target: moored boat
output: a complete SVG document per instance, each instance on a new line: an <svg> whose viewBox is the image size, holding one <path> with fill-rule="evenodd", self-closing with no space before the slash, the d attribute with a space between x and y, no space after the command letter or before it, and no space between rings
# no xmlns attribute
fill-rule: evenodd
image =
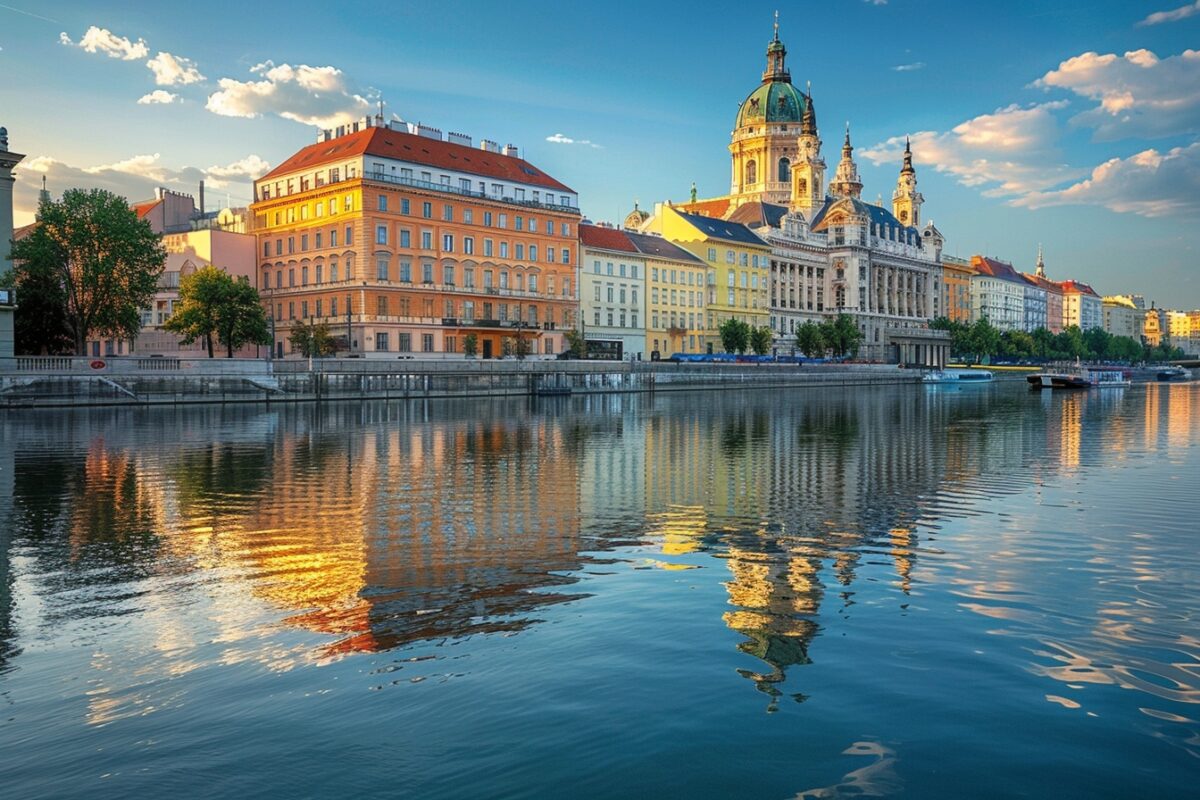
<svg viewBox="0 0 1200 800"><path fill-rule="evenodd" d="M1179 366L1172 366L1159 369L1156 376L1158 381L1187 380L1190 376L1189 371Z"/></svg>
<svg viewBox="0 0 1200 800"><path fill-rule="evenodd" d="M1116 388L1128 386L1132 383L1122 369L1085 369L1078 373L1040 373L1027 376L1027 381L1033 389L1072 389L1101 388Z"/></svg>
<svg viewBox="0 0 1200 800"><path fill-rule="evenodd" d="M949 384L972 384L988 382L994 378L993 373L987 370L967 369L945 369L932 371L925 374L922 379L924 383Z"/></svg>

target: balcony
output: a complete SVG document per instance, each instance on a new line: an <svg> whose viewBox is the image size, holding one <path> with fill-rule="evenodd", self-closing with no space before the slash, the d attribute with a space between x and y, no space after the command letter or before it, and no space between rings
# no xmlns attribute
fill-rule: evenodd
<svg viewBox="0 0 1200 800"><path fill-rule="evenodd" d="M364 173L364 180L379 182L413 188L427 190L516 206L577 215L581 213L577 207L504 197L448 185L395 176L380 172L373 171Z"/></svg>

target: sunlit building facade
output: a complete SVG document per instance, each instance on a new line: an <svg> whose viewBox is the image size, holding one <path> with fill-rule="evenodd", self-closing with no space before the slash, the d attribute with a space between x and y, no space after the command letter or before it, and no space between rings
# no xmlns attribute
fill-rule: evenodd
<svg viewBox="0 0 1200 800"><path fill-rule="evenodd" d="M651 353L658 352L663 358L678 352L697 353L704 346L705 326L705 286L708 269L704 261L661 236L626 231L628 238L645 259L647 278L646 344Z"/></svg>
<svg viewBox="0 0 1200 800"><path fill-rule="evenodd" d="M640 359L646 357L647 267L645 260L625 231L613 227L581 224L579 228L580 250L580 268L579 277L581 326L586 339L593 342L620 345L620 352L625 359Z"/></svg>
<svg viewBox="0 0 1200 800"><path fill-rule="evenodd" d="M276 327L276 355L288 353L287 332L295 323L326 322L338 339L340 350L378 358L415 353L428 357L461 357L468 336L475 338L478 356L495 358L512 349L513 340L526 340L533 354L552 355L565 349L563 331L576 325L579 214L577 193L520 157L515 146L501 148L486 139L476 148L469 137L374 117L322 134L317 143L304 148L255 182L254 220L263 294Z"/></svg>

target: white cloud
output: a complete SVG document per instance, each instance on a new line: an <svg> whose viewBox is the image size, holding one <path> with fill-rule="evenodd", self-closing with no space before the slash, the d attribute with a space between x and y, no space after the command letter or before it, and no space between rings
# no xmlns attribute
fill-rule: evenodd
<svg viewBox="0 0 1200 800"><path fill-rule="evenodd" d="M134 60L145 58L148 54L148 48L145 42L139 38L136 43L127 38L116 35L107 29L91 25L77 44L64 32L60 33L59 41L62 45L77 46L89 53L103 53L112 58L118 58L124 60Z"/></svg>
<svg viewBox="0 0 1200 800"><path fill-rule="evenodd" d="M556 133L545 138L547 142L558 144L575 145L589 146L600 150L601 146L589 140L583 139L581 140L568 137L561 133Z"/></svg>
<svg viewBox="0 0 1200 800"><path fill-rule="evenodd" d="M1050 206L1085 204L1102 206L1118 213L1132 213L1147 217L1178 216L1200 216L1200 141L1185 147L1176 147L1165 153L1149 149L1124 159L1114 158L1096 167L1087 178L1060 190L1035 192L1017 200L1012 204L1035 209Z"/></svg>
<svg viewBox="0 0 1200 800"><path fill-rule="evenodd" d="M252 118L267 114L276 114L281 117L321 128L330 128L350 122L371 112L371 104L364 94L351 85L342 71L332 66L316 67L305 65L275 65L269 61L251 68L251 72L262 76L262 80L246 82L224 77L218 81L220 89L209 96L206 107L211 112L224 116Z"/></svg>
<svg viewBox="0 0 1200 800"><path fill-rule="evenodd" d="M1112 140L1128 137L1158 137L1200 131L1200 50L1186 50L1179 55L1161 59L1150 50L1127 51L1123 56L1090 52L1068 59L1033 84L1042 88L1063 88L1100 104L1072 118L1073 124L1094 128L1097 140Z"/></svg>
<svg viewBox="0 0 1200 800"><path fill-rule="evenodd" d="M271 164L255 154L250 154L244 158L224 166L211 166L205 172L211 183L219 188L224 186L231 179L235 180L250 181L264 174L270 170Z"/></svg>
<svg viewBox="0 0 1200 800"><path fill-rule="evenodd" d="M913 62L915 63L903 64L892 67L893 71L902 72L919 70L925 67L925 62Z"/></svg>
<svg viewBox="0 0 1200 800"><path fill-rule="evenodd" d="M985 196L1010 197L1052 187L1082 176L1082 171L1062 165L1056 143L1059 137L1059 125L1053 112L1067 106L1066 101L1056 101L1029 106L1011 105L966 121L945 132L923 131L912 134L912 148L916 165L929 164L936 170L954 176L964 185L982 188ZM898 166L901 161L905 138L898 136L862 151L862 155L876 164L892 163Z"/></svg>
<svg viewBox="0 0 1200 800"><path fill-rule="evenodd" d="M889 0L864 0L864 2L869 4L878 6L887 4Z"/></svg>
<svg viewBox="0 0 1200 800"><path fill-rule="evenodd" d="M140 105L163 104L169 104L174 102L179 99L178 95L159 89L142 96L136 103Z"/></svg>
<svg viewBox="0 0 1200 800"><path fill-rule="evenodd" d="M155 57L147 61L146 65L154 74L156 84L162 86L187 85L204 80L204 76L199 72L194 62L186 58L175 56L169 53L160 51Z"/></svg>
<svg viewBox="0 0 1200 800"><path fill-rule="evenodd" d="M1137 23L1137 27L1149 26L1176 21L1187 18L1200 13L1200 0L1195 2L1172 10L1156 12L1149 15L1141 21Z"/></svg>

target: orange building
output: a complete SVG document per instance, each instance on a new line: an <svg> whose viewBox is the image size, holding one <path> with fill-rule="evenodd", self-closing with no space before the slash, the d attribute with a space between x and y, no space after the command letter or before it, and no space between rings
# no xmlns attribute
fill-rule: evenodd
<svg viewBox="0 0 1200 800"><path fill-rule="evenodd" d="M485 141L475 148L467 136L396 122L384 125L378 116L321 135L319 142L303 149L255 182L254 220L263 296L275 325L275 352L279 357L290 351L287 337L292 326L308 322L327 322L342 351L374 356L409 353L447 357L461 356L473 334L480 357L498 357L523 340L534 355L554 354L566 349L562 333L575 325L578 199L574 191L517 156L517 148Z"/></svg>
<svg viewBox="0 0 1200 800"><path fill-rule="evenodd" d="M971 323L971 296L970 292L971 278L974 273L969 261L942 254L943 278L943 299L942 314L950 320L967 324Z"/></svg>

